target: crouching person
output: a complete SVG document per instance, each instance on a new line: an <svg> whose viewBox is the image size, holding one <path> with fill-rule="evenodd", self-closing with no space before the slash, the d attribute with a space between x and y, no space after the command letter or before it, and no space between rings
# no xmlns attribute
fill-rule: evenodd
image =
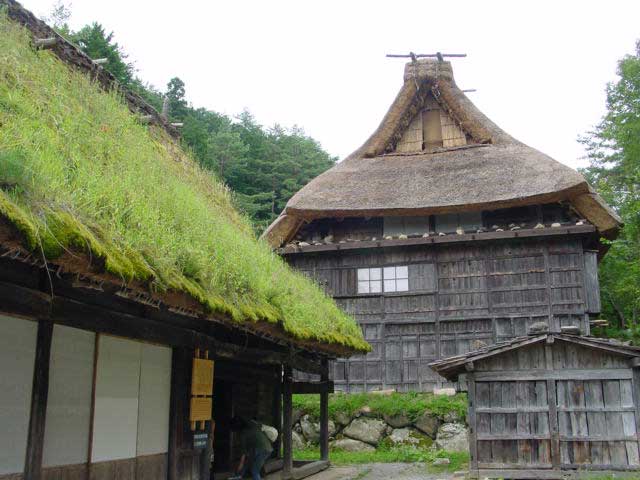
<svg viewBox="0 0 640 480"><path fill-rule="evenodd" d="M253 480L261 480L260 472L266 461L270 456L273 450L272 444L268 436L263 430L263 426L259 423L253 420L246 420L239 417L234 417L231 422L231 430L240 433L242 455L236 473L235 479L242 479L249 471Z"/></svg>

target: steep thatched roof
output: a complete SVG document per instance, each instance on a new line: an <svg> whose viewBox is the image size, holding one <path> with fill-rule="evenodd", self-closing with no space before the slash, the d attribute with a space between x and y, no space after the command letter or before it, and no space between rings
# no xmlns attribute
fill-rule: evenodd
<svg viewBox="0 0 640 480"><path fill-rule="evenodd" d="M580 173L511 137L480 112L458 87L454 81L450 63L421 58L417 63L408 63L405 68L404 83L395 100L376 131L359 149L325 173L315 178L290 200L281 215L269 228L265 235L272 247L280 246L292 236L302 221L317 218L358 216L419 215L477 210L486 210L567 200L603 234L614 234L620 223L619 218L590 187ZM395 149L412 120L422 109L427 97L433 98L468 138L464 146L434 148L427 151L400 152Z"/></svg>
<svg viewBox="0 0 640 480"><path fill-rule="evenodd" d="M60 38L53 50L34 49L34 38L52 37L56 34L13 0L0 0L0 26L0 163L0 256L45 266L59 275L69 275L95 282L100 289L203 320L212 321L317 352L343 356L370 349L356 323L310 280L289 268L270 248L255 238L248 220L235 209L229 191L211 173L199 167L178 145L167 122L138 97L119 87L74 46ZM140 116L149 114L156 120L150 125L141 121Z"/></svg>

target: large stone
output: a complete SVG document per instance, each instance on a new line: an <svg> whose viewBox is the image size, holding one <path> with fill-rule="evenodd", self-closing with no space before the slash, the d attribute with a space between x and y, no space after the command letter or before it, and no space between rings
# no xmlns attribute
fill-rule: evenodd
<svg viewBox="0 0 640 480"><path fill-rule="evenodd" d="M294 425L299 422L299 421L302 417L304 414L304 410L300 409L293 409L292 412L292 424Z"/></svg>
<svg viewBox="0 0 640 480"><path fill-rule="evenodd" d="M468 451L469 449L468 431L464 424L458 423L444 423L439 429L437 435L435 444L437 449L440 449L448 451L456 451L461 452Z"/></svg>
<svg viewBox="0 0 640 480"><path fill-rule="evenodd" d="M376 419L364 417L355 419L344 429L343 434L348 437L353 439L362 441L375 446L379 443L386 431L387 427L386 423L384 421Z"/></svg>
<svg viewBox="0 0 640 480"><path fill-rule="evenodd" d="M305 448L306 444L302 436L296 432L294 430L292 433L292 444L293 450L300 450Z"/></svg>
<svg viewBox="0 0 640 480"><path fill-rule="evenodd" d="M300 420L300 426L302 434L307 442L314 444L318 444L320 437L320 426L319 422L313 422L309 416L310 415L304 415ZM336 432L336 428L335 423L330 419L328 423L329 437L334 436Z"/></svg>
<svg viewBox="0 0 640 480"><path fill-rule="evenodd" d="M432 438L436 437L441 422L436 416L430 413L425 413L418 418L414 423L414 426L419 430Z"/></svg>
<svg viewBox="0 0 640 480"><path fill-rule="evenodd" d="M350 452L375 451L374 447L366 443L356 440L348 438L344 438L333 441L330 445L331 449L337 449L346 451Z"/></svg>
<svg viewBox="0 0 640 480"><path fill-rule="evenodd" d="M409 444L416 445L421 442L418 438L413 435L411 430L407 428L399 428L393 430L387 438L391 443L396 445L401 444Z"/></svg>
<svg viewBox="0 0 640 480"><path fill-rule="evenodd" d="M351 417L347 414L345 412L339 411L335 413L334 417L335 423L343 427L347 426L351 421Z"/></svg>
<svg viewBox="0 0 640 480"><path fill-rule="evenodd" d="M407 426L411 425L411 421L406 415L402 414L398 414L394 415L384 415L384 419L387 424L396 429L401 428L407 427Z"/></svg>

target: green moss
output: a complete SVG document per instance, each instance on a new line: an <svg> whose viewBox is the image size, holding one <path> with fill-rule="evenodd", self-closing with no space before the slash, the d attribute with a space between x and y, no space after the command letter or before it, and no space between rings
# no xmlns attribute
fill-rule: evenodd
<svg viewBox="0 0 640 480"><path fill-rule="evenodd" d="M141 125L116 92L107 93L85 76L61 63L51 52L33 50L27 32L0 14L0 209L0 214L18 229L28 250L43 252L50 261L67 254L86 253L95 264L126 282L134 280L146 282L155 290L174 290L187 293L211 312L227 315L237 322L276 322L295 338L345 345L366 352L369 348L354 320L342 312L329 297L302 275L291 270L268 246L255 238L249 221L234 208L230 191L209 172L198 167L162 129Z"/></svg>
<svg viewBox="0 0 640 480"><path fill-rule="evenodd" d="M429 412L441 418L448 414L454 414L461 419L465 419L467 408L467 398L465 394L458 394L454 396L435 395L426 393L408 392L410 393L394 393L387 395L371 393L349 394L332 394L329 398L329 412L330 418L335 419L337 413L345 414L351 417L365 406L369 407L372 415L381 417L385 416L404 415L413 421L425 412ZM293 395L293 407L303 411L316 419L320 417L319 397L313 395Z"/></svg>

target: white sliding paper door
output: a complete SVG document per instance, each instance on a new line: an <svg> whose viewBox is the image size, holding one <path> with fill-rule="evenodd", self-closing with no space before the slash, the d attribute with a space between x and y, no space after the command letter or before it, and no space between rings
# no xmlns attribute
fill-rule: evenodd
<svg viewBox="0 0 640 480"><path fill-rule="evenodd" d="M22 473L24 469L31 401L38 324L34 322L0 315L0 364L2 372L0 376L0 474Z"/></svg>
<svg viewBox="0 0 640 480"><path fill-rule="evenodd" d="M137 444L138 412L138 396L140 381L141 343L130 340L101 335L99 341L99 346L96 379L96 386L93 443L92 462L97 462L135 457Z"/></svg>
<svg viewBox="0 0 640 480"><path fill-rule="evenodd" d="M168 451L169 417L170 399L171 367L172 349L165 347L148 344L142 344L138 421L137 456L165 453Z"/></svg>
<svg viewBox="0 0 640 480"><path fill-rule="evenodd" d="M46 417L43 462L44 467L85 463L87 461L90 425L90 418L94 355L95 333L59 325L54 325L50 361L49 387Z"/></svg>

